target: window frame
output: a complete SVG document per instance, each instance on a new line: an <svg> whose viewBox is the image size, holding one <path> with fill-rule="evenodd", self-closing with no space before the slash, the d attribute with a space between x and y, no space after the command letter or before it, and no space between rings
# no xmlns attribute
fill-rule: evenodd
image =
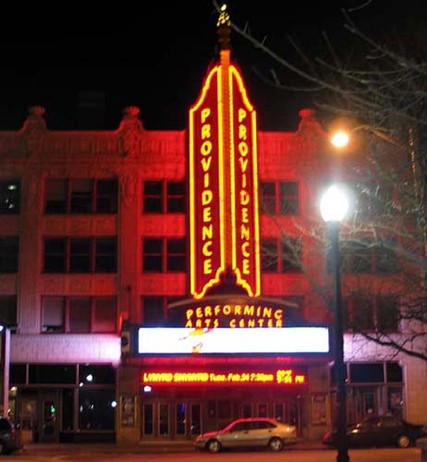
<svg viewBox="0 0 427 462"><path fill-rule="evenodd" d="M373 296L362 294L360 295L354 295L346 297L344 301L344 326L346 331L377 332L391 332L389 333L399 332L400 301L398 296L387 294L382 294ZM387 311L388 316L381 320L381 312ZM390 322L390 316L395 316L394 322ZM386 310L381 310L382 305L387 306ZM362 317L357 316L359 313L363 315ZM360 310L363 309L363 314Z"/></svg>
<svg viewBox="0 0 427 462"><path fill-rule="evenodd" d="M19 266L19 247L20 241L19 236L0 236L0 273L17 273Z"/></svg>
<svg viewBox="0 0 427 462"><path fill-rule="evenodd" d="M21 206L21 183L20 179L13 178L15 179L4 180L0 180L0 215L4 215L19 214Z"/></svg>
<svg viewBox="0 0 427 462"><path fill-rule="evenodd" d="M277 273L281 274L298 273L302 273L302 252L303 246L301 237L288 237L287 235L286 239L274 238L266 238L261 241L261 267L263 273ZM264 258L264 254L265 248L272 252L270 255L274 264L273 269L271 269L272 265L266 265ZM298 255L298 262L296 262L294 258L288 255L293 252L296 248Z"/></svg>
<svg viewBox="0 0 427 462"><path fill-rule="evenodd" d="M111 333L117 333L118 327L118 316L117 297L113 296L67 296L43 295L41 301L41 332L48 334L62 333L67 334L77 334L82 333L87 334L100 333L98 334ZM88 316L84 320L88 328L73 328L71 317L73 313L73 302L78 302L79 300L85 302L89 308ZM62 324L49 324L45 323L45 310L47 302L53 302L55 299L61 306L62 313L59 313L62 318ZM109 301L111 305L111 320L107 323L104 321L97 322L97 318L96 311L99 306L100 301ZM105 327L106 324L110 324L110 328ZM78 315L78 310L74 311ZM53 319L54 315L49 318ZM74 306L78 308L78 304Z"/></svg>
<svg viewBox="0 0 427 462"><path fill-rule="evenodd" d="M187 242L185 237L143 237L142 248L142 273L170 273L187 272ZM182 252L176 252L171 249L173 244L180 246L182 246ZM175 264L181 260L182 264Z"/></svg>
<svg viewBox="0 0 427 462"><path fill-rule="evenodd" d="M185 180L180 181L162 180L144 180L142 190L143 197L142 202L143 214L167 214L186 213L186 196L187 188ZM148 191L150 187L152 191Z"/></svg>
<svg viewBox="0 0 427 462"><path fill-rule="evenodd" d="M264 181L260 183L260 196L259 201L260 205L260 209L265 215L298 216L301 212L300 185L299 181ZM294 191L286 191L286 188L295 189Z"/></svg>
<svg viewBox="0 0 427 462"><path fill-rule="evenodd" d="M51 177L45 179L44 188L44 213L47 215L62 215L66 214L75 215L100 214L118 214L118 177L100 178L57 178ZM83 186L85 182L89 188L78 188L78 184ZM110 188L102 188L110 183ZM57 192L57 198L54 196ZM109 206L104 205L109 203Z"/></svg>
<svg viewBox="0 0 427 462"><path fill-rule="evenodd" d="M87 273L94 274L111 274L117 272L117 263L118 259L117 250L117 236L102 236L88 237L82 236L80 237L43 237L43 266L42 272L46 274L52 274L56 273L63 274L83 274ZM100 247L103 241L110 241L111 252L108 254L102 254ZM85 242L88 248L85 254L82 250L77 249L73 252L73 245L78 243L80 240L80 248ZM49 254L46 248L54 245L55 243L62 248L54 249ZM101 258L110 260L109 265L101 265L99 262ZM77 265L75 261L76 258L86 259L86 263L83 264L83 260ZM54 258L57 262L55 264Z"/></svg>

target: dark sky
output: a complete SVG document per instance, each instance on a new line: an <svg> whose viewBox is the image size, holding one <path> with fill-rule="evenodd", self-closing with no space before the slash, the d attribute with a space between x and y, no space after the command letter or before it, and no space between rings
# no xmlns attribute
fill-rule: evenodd
<svg viewBox="0 0 427 462"><path fill-rule="evenodd" d="M128 105L140 106L143 124L148 129L182 129L186 127L188 110L197 98L207 67L215 55L217 14L211 0L198 0L185 2L154 0L150 2L107 2L93 6L92 2L50 3L45 11L39 3L29 6L19 5L2 15L3 22L0 35L0 130L21 128L29 106L37 104L46 106L48 129L79 129L78 106L80 95L85 92L99 92L105 99L104 129L118 128L122 109ZM353 7L357 18L362 18L368 23L395 28L395 20L420 15L420 10L427 14L426 0L328 0L316 2L301 0L293 4L280 0L264 0L257 2L246 0L229 0L229 9L232 20L241 26L248 22L253 33L261 38L265 35L280 55L293 56L285 36L290 35L312 50L318 46L322 29L338 35L344 23L340 7ZM267 85L253 71L253 66L267 69L271 64L267 58L233 32L232 39L233 57L239 65L249 88L250 99L257 106L260 127L265 130L294 129L298 121L298 110L309 105L310 97L306 92L282 92ZM291 83L294 76L285 74ZM406 4L411 4L411 11L407 11Z"/></svg>

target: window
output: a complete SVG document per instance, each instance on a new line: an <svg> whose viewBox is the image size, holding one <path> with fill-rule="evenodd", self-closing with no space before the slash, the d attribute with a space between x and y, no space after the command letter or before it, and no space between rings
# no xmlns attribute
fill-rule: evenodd
<svg viewBox="0 0 427 462"><path fill-rule="evenodd" d="M300 296L294 295L296 296L285 296L280 298L286 303L287 302L291 305L285 307L285 315L284 324L289 327L292 326L299 326L305 322L304 311L304 296Z"/></svg>
<svg viewBox="0 0 427 462"><path fill-rule="evenodd" d="M289 238L289 237L284 240L268 239L264 240L261 245L261 260L262 270L265 272L276 272L281 273L296 272L300 272L301 270L302 243L300 238Z"/></svg>
<svg viewBox="0 0 427 462"><path fill-rule="evenodd" d="M0 214L16 214L20 212L20 194L21 188L19 180L6 180L0 181Z"/></svg>
<svg viewBox="0 0 427 462"><path fill-rule="evenodd" d="M47 179L45 187L45 214L88 214L92 213L107 214L112 214L117 213L118 193L118 183L116 178L109 179Z"/></svg>
<svg viewBox="0 0 427 462"><path fill-rule="evenodd" d="M186 271L187 266L186 249L186 242L184 238L145 238L143 242L143 271L148 272L179 272Z"/></svg>
<svg viewBox="0 0 427 462"><path fill-rule="evenodd" d="M180 182L164 181L145 181L143 191L144 196L143 201L144 213L184 213L186 209L186 185L184 181Z"/></svg>
<svg viewBox="0 0 427 462"><path fill-rule="evenodd" d="M351 383L364 383L383 382L385 381L384 372L384 368L382 363L372 363L360 364L354 363L350 365L350 379Z"/></svg>
<svg viewBox="0 0 427 462"><path fill-rule="evenodd" d="M389 362L383 363L380 362L376 363L352 363L348 364L349 370L349 383L385 383L396 382L401 383L403 379L403 375L401 367L398 363Z"/></svg>
<svg viewBox="0 0 427 462"><path fill-rule="evenodd" d="M168 305L182 299L181 297L170 297L159 295L155 295L151 296L145 296L141 298L141 303L142 311L141 320L144 326L163 326L170 322L174 325L181 325L183 321L180 317L179 321L173 319L175 314L180 315L180 310L168 312Z"/></svg>
<svg viewBox="0 0 427 462"><path fill-rule="evenodd" d="M153 404L149 403L144 403L143 408L143 434L146 435L153 435L154 433L154 413Z"/></svg>
<svg viewBox="0 0 427 462"><path fill-rule="evenodd" d="M363 239L355 241L344 241L342 244L342 252L344 264L344 271L348 273L359 274L368 273L393 274L398 271L398 264L393 242L392 241L374 242L368 239ZM328 261L328 267L330 270L330 264Z"/></svg>
<svg viewBox="0 0 427 462"><path fill-rule="evenodd" d="M76 384L76 369L75 365L61 365L39 364L29 364L28 377L28 384Z"/></svg>
<svg viewBox="0 0 427 462"><path fill-rule="evenodd" d="M88 333L115 333L117 330L117 314L116 299L113 297L68 297L46 296L42 298L42 332Z"/></svg>
<svg viewBox="0 0 427 462"><path fill-rule="evenodd" d="M17 299L16 295L2 295L0 298L0 323L10 327L17 325Z"/></svg>
<svg viewBox="0 0 427 462"><path fill-rule="evenodd" d="M106 430L115 430L115 416L116 412L115 405L115 389L107 389L93 388L86 384L85 387L79 387L79 403L78 426L80 430L90 431L91 430L99 431Z"/></svg>
<svg viewBox="0 0 427 462"><path fill-rule="evenodd" d="M398 297L387 295L378 295L374 297L362 296L353 296L347 299L345 303L346 307L345 323L346 329L351 329L357 331L371 331L394 332L398 330L399 318L399 304Z"/></svg>
<svg viewBox="0 0 427 462"><path fill-rule="evenodd" d="M299 199L299 184L296 182L262 182L260 189L261 196L260 201L260 206L262 211L267 214L278 215L298 215L300 210Z"/></svg>
<svg viewBox="0 0 427 462"><path fill-rule="evenodd" d="M158 408L159 412L159 416L158 429L159 436L168 436L169 434L170 426L169 417L170 419L169 410L169 404L163 403L159 403L159 407Z"/></svg>
<svg viewBox="0 0 427 462"><path fill-rule="evenodd" d="M19 241L19 238L15 236L8 237L0 237L0 273L16 273L18 270Z"/></svg>
<svg viewBox="0 0 427 462"><path fill-rule="evenodd" d="M395 200L395 194L393 185L378 184L378 181L370 182L358 183L354 186L357 192L355 208L356 214L365 217L374 217L380 215L395 215L397 212Z"/></svg>
<svg viewBox="0 0 427 462"><path fill-rule="evenodd" d="M48 273L113 273L117 271L117 243L115 237L77 238L46 238L44 242L44 261L43 272Z"/></svg>
<svg viewBox="0 0 427 462"><path fill-rule="evenodd" d="M168 300L167 297L157 296L148 296L146 297L142 297L142 322L144 326L158 326L163 324L166 317L166 309Z"/></svg>

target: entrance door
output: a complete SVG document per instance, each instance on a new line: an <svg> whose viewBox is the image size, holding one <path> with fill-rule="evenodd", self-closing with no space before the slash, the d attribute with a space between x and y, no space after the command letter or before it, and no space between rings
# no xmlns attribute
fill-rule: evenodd
<svg viewBox="0 0 427 462"><path fill-rule="evenodd" d="M376 414L380 413L379 408L379 388L375 387L353 387L351 399L349 401L348 407L350 415L349 421L359 421L363 419L367 416L371 414Z"/></svg>
<svg viewBox="0 0 427 462"><path fill-rule="evenodd" d="M59 431L59 420L58 416L59 402L57 393L53 392L48 393L43 393L40 397L40 408L41 416L40 420L39 437L39 442L54 442L58 441Z"/></svg>

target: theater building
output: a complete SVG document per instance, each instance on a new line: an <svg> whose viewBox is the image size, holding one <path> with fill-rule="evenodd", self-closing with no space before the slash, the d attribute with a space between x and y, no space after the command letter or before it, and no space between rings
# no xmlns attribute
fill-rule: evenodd
<svg viewBox="0 0 427 462"><path fill-rule="evenodd" d="M123 444L159 440L189 440L202 431L212 430L240 416L271 416L296 424L301 439L317 441L331 423L334 407L332 312L323 288L331 288L330 274L326 271L326 250L315 236L303 232L313 220L319 222L318 199L325 184L331 180L333 161L325 132L311 109L301 109L298 129L294 132L268 132L257 129L257 115L241 70L231 57L228 18L224 12L218 22L218 55L207 71L198 96L189 111L186 131L146 131L137 107L127 107L117 131L50 131L45 123L43 107L32 107L20 131L0 131L0 316L11 332L8 406L11 414L35 441L116 441ZM354 334L345 333L349 420L359 419L369 412L394 412L413 421L423 421L427 410L420 393L426 382L426 368L413 359L392 354L384 347L369 345Z"/></svg>

